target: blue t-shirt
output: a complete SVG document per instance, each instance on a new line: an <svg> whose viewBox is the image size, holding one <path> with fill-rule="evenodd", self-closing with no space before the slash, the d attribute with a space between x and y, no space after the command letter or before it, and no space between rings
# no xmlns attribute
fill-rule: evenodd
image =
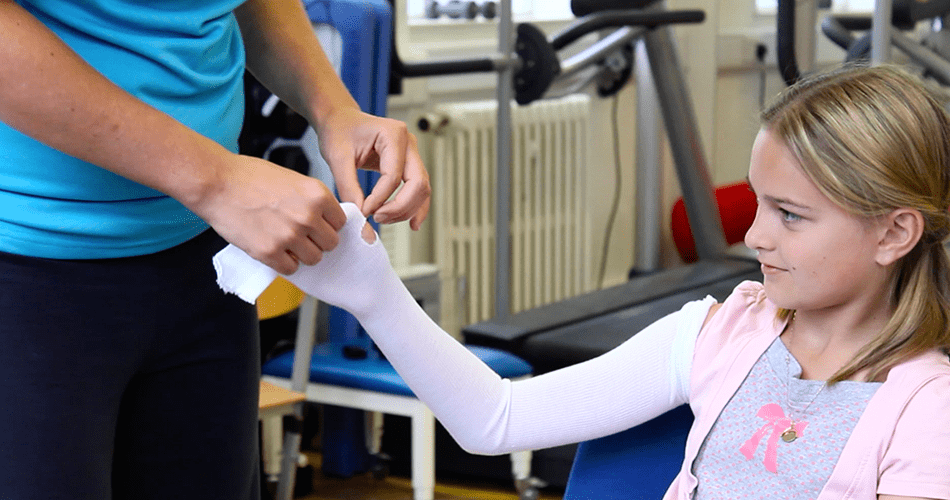
<svg viewBox="0 0 950 500"><path fill-rule="evenodd" d="M236 153L244 111L243 74L245 60L242 39L232 12L242 1L233 0L17 0L107 78L130 93ZM0 251L40 257L82 259L121 257L152 253L175 246L206 230L208 225L176 201L166 195L45 146L0 122Z"/></svg>

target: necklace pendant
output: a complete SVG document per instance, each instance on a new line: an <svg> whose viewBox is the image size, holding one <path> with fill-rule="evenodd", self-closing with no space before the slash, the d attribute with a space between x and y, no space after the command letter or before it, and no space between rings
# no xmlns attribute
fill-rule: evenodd
<svg viewBox="0 0 950 500"><path fill-rule="evenodd" d="M781 438L784 442L789 443L795 441L798 437L793 425L786 430L781 434Z"/></svg>

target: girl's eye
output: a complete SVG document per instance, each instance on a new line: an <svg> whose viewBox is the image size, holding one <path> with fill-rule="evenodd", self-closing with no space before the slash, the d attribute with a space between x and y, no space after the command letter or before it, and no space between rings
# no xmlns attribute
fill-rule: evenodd
<svg viewBox="0 0 950 500"><path fill-rule="evenodd" d="M781 208L777 209L780 211L783 222L795 222L801 219L799 215Z"/></svg>

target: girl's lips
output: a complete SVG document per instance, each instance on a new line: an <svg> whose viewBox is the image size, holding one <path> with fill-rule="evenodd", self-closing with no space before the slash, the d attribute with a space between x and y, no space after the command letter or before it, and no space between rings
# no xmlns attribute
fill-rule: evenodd
<svg viewBox="0 0 950 500"><path fill-rule="evenodd" d="M784 271L784 269L779 268L760 262L761 268L763 274L775 274Z"/></svg>

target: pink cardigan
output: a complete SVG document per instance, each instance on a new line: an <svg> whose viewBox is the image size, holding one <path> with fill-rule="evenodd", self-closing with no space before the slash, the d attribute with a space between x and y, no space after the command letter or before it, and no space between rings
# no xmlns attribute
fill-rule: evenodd
<svg viewBox="0 0 950 500"><path fill-rule="evenodd" d="M925 354L892 369L859 420L818 500L876 499L878 493L950 499L950 363L946 355L936 351ZM688 436L683 466L664 499L689 499L698 481L690 471L700 447L721 412L759 358L782 331L784 323L776 319L777 307L766 298L761 283L746 282L738 286L698 336L691 373L690 405L696 418ZM907 468L908 463L927 464L920 470ZM922 439L918 429L927 429Z"/></svg>

